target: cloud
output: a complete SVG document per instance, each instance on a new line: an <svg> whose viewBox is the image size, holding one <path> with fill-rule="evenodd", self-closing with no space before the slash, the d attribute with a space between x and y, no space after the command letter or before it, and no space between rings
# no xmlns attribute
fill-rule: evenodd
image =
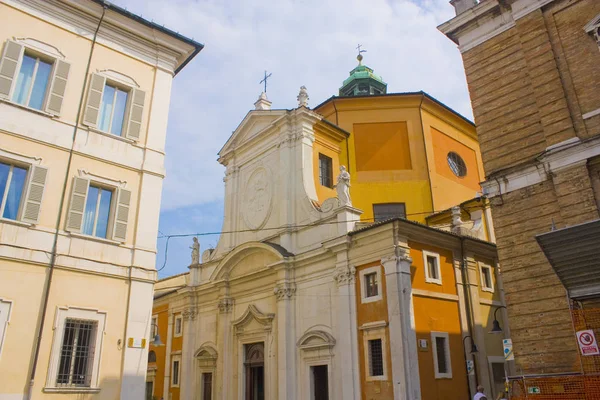
<svg viewBox="0 0 600 400"><path fill-rule="evenodd" d="M299 0L231 1L209 0L204 1L178 0L116 0L120 5L205 44L205 48L175 79L172 94L166 156L167 175L163 193L163 213L181 208L202 210L202 205L223 200L223 168L216 162L217 153L257 98L261 91L260 80L265 69L273 73L268 85L268 96L275 108L292 108L296 106L296 96L301 85L307 85L312 107L335 94L355 64L356 46L360 42L367 50L364 61L388 82L388 92L399 92L424 90L468 117L472 116L460 55L454 44L437 30L436 26L453 16L453 8L444 0L369 0Z"/></svg>

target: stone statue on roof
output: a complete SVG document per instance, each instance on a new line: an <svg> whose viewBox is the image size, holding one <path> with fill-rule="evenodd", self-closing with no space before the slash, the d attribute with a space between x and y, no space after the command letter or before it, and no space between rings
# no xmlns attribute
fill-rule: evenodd
<svg viewBox="0 0 600 400"><path fill-rule="evenodd" d="M340 173L337 179L337 184L334 186L336 189L340 206L352 206L349 190L350 186L350 175L343 164L340 168Z"/></svg>
<svg viewBox="0 0 600 400"><path fill-rule="evenodd" d="M193 239L193 243L192 247L189 248L192 249L191 256L192 261L191 265L195 265L199 264L200 260L200 246L197 238L195 236Z"/></svg>

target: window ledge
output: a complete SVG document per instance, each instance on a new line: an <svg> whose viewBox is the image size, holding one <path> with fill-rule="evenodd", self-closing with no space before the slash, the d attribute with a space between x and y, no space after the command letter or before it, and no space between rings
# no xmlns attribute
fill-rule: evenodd
<svg viewBox="0 0 600 400"><path fill-rule="evenodd" d="M82 234L74 232L69 232L70 236L72 236L81 239L96 241L102 243L120 246L122 243L118 241L110 240L111 239L102 238L90 235Z"/></svg>
<svg viewBox="0 0 600 400"><path fill-rule="evenodd" d="M120 136L107 132L98 129L93 127L86 127L90 130L89 131L108 137L125 142L131 144L136 144L135 140Z"/></svg>
<svg viewBox="0 0 600 400"><path fill-rule="evenodd" d="M23 105L16 103L9 99L4 98L0 98L0 102L3 103L28 111L33 112L46 117L53 118L56 116L54 115L42 110L40 110Z"/></svg>
<svg viewBox="0 0 600 400"><path fill-rule="evenodd" d="M47 393L99 393L101 389L99 388L76 387L46 387L42 390Z"/></svg>
<svg viewBox="0 0 600 400"><path fill-rule="evenodd" d="M490 288L482 287L482 291L487 292L494 293L494 288Z"/></svg>
<svg viewBox="0 0 600 400"><path fill-rule="evenodd" d="M383 375L381 376L367 376L366 379L368 381L382 381L387 380L387 376Z"/></svg>
<svg viewBox="0 0 600 400"><path fill-rule="evenodd" d="M382 300L382 295L380 294L377 295L368 297L361 298L361 302L362 304L374 302L381 300Z"/></svg>
<svg viewBox="0 0 600 400"><path fill-rule="evenodd" d="M0 222L3 223L11 224L19 226L28 228L33 226L33 224L16 220L5 218L0 217Z"/></svg>
<svg viewBox="0 0 600 400"><path fill-rule="evenodd" d="M428 278L426 278L426 283L436 284L442 286L442 282L441 280L437 280Z"/></svg>

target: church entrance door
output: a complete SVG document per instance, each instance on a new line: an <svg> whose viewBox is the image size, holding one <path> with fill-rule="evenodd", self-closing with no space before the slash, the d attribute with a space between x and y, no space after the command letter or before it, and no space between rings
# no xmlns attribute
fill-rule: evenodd
<svg viewBox="0 0 600 400"><path fill-rule="evenodd" d="M328 369L327 365L321 365L317 366L311 366L313 394L311 398L315 400L329 400L328 379Z"/></svg>
<svg viewBox="0 0 600 400"><path fill-rule="evenodd" d="M264 400L264 342L245 345L245 360L244 364L245 370L245 400Z"/></svg>

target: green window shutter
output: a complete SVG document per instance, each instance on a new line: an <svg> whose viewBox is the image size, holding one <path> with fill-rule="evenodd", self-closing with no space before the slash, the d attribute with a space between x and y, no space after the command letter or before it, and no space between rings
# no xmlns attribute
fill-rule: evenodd
<svg viewBox="0 0 600 400"><path fill-rule="evenodd" d="M130 208L131 196L131 191L124 189L117 189L117 201L115 209L115 213L113 230L112 232L113 240L124 242L126 241L127 228Z"/></svg>
<svg viewBox="0 0 600 400"><path fill-rule="evenodd" d="M84 178L74 177L73 182L72 191L66 226L68 231L79 233L81 232L82 228L89 185L89 180Z"/></svg>
<svg viewBox="0 0 600 400"><path fill-rule="evenodd" d="M23 46L13 41L8 40L5 44L1 59L0 60L0 98L9 98L12 85L17 72L17 68L21 57L23 53Z"/></svg>
<svg viewBox="0 0 600 400"><path fill-rule="evenodd" d="M48 168L39 166L32 166L23 210L21 220L24 222L35 224L39 221L40 210L44 191L47 179Z"/></svg>
<svg viewBox="0 0 600 400"><path fill-rule="evenodd" d="M60 115L70 69L70 64L62 60L56 60L54 67L53 76L46 106L46 111L54 115Z"/></svg>
<svg viewBox="0 0 600 400"><path fill-rule="evenodd" d="M87 102L85 108L85 112L83 120L83 123L91 127L96 127L97 125L102 99L103 92L106 80L104 76L97 74L93 74L92 73L88 90Z"/></svg>
<svg viewBox="0 0 600 400"><path fill-rule="evenodd" d="M142 121L145 99L145 92L141 90L137 89L132 89L130 93L131 98L128 112L126 125L127 129L126 133L126 137L133 140L139 140L141 129Z"/></svg>

